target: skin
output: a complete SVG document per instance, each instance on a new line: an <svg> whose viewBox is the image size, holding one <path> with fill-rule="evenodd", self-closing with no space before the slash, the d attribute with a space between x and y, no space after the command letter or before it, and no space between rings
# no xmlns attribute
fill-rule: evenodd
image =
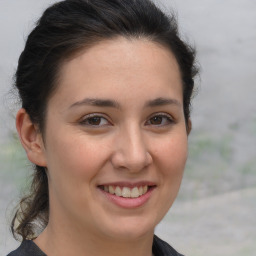
<svg viewBox="0 0 256 256"><path fill-rule="evenodd" d="M141 39L132 40L117 38L101 42L75 56L62 65L57 91L49 100L44 137L38 132L37 126L31 122L25 110L21 109L17 115L17 129L29 160L38 165L47 167L48 171L50 206L49 224L35 242L47 255L82 255L86 251L90 255L121 255L133 255L150 256L154 229L167 212L177 195L180 186L187 157L187 133L183 110L182 84L178 64L170 51L156 43ZM146 203L139 207L129 209L121 207L108 200L97 186L117 182L140 182L142 181L155 183L155 187ZM96 107L95 99L109 101L101 102Z"/></svg>

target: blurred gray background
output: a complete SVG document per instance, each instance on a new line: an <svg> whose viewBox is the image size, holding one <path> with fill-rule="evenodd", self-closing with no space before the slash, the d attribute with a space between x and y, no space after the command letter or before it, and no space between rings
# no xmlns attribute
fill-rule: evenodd
<svg viewBox="0 0 256 256"><path fill-rule="evenodd" d="M256 0L161 0L155 2L164 8L172 8L177 15L180 26L180 31L183 38L196 46L198 54L197 58L201 66L201 77L197 80L198 92L194 100L192 117L193 129L189 139L190 143L190 153L179 197L163 221L157 228L156 233L171 244L179 251L188 256L239 256L253 256L256 252L256 107ZM55 1L51 0L0 0L0 114L1 118L0 125L0 255L5 255L19 244L12 238L8 227L14 207L18 199L26 189L29 183L29 164L26 160L25 155L16 139L14 128L14 120L15 112L18 107L12 94L8 93L12 84L12 77L15 71L18 57L23 48L26 37L35 22L45 8Z"/></svg>

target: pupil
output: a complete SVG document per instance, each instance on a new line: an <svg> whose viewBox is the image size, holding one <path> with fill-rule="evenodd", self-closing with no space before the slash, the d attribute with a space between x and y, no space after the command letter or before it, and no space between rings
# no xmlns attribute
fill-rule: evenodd
<svg viewBox="0 0 256 256"><path fill-rule="evenodd" d="M100 117L93 117L88 120L91 125L99 125L101 120Z"/></svg>
<svg viewBox="0 0 256 256"><path fill-rule="evenodd" d="M155 116L157 117L153 117L151 120L151 123L154 124L158 125L162 123L162 117L160 116Z"/></svg>

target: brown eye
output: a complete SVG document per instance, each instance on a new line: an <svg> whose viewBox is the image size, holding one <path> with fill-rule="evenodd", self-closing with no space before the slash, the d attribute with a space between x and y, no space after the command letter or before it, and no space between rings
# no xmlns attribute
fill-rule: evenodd
<svg viewBox="0 0 256 256"><path fill-rule="evenodd" d="M163 117L161 116L156 116L150 119L150 123L154 125L158 125L162 124Z"/></svg>
<svg viewBox="0 0 256 256"><path fill-rule="evenodd" d="M103 117L99 116L92 116L90 117L90 116L81 121L82 126L83 125L92 126L101 126L108 125L109 123L107 119Z"/></svg>
<svg viewBox="0 0 256 256"><path fill-rule="evenodd" d="M93 117L88 119L88 124L93 125L99 125L101 122L101 118L99 117Z"/></svg>
<svg viewBox="0 0 256 256"><path fill-rule="evenodd" d="M164 126L170 124L174 123L173 122L172 118L170 116L162 114L158 114L160 115L156 115L150 118L146 123L146 125L160 126Z"/></svg>

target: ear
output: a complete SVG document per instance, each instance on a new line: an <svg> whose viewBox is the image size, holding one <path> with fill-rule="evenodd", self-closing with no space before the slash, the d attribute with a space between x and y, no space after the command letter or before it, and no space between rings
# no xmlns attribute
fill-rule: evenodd
<svg viewBox="0 0 256 256"><path fill-rule="evenodd" d="M26 111L26 110L22 108L18 112L16 116L16 128L19 135L19 138L22 145L26 152L28 159L33 163L39 166L43 166L46 167L45 149L44 146L42 135L39 131L38 126L32 123L29 116Z"/></svg>
<svg viewBox="0 0 256 256"><path fill-rule="evenodd" d="M189 119L187 125L187 135L189 135L192 129L192 122L190 118Z"/></svg>

